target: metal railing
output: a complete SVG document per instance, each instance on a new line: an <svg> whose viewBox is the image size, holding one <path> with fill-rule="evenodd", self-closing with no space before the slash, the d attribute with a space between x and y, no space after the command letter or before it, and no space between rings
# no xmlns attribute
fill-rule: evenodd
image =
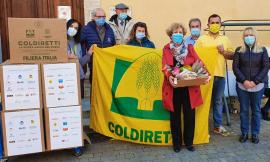
<svg viewBox="0 0 270 162"><path fill-rule="evenodd" d="M256 26L265 27L269 26L270 27L270 19L265 19L260 20L226 20L222 22L222 29L223 27L222 31L225 36L227 30L227 32L239 31L243 31L243 28L242 30L238 30L226 29L226 27L237 27L252 26ZM263 32L269 32L270 30L270 28L268 29L259 29L256 31Z"/></svg>
<svg viewBox="0 0 270 162"><path fill-rule="evenodd" d="M253 26L266 26L264 27L268 26L270 27L270 19L265 19L260 20L226 20L222 22L222 30L221 30L225 36L226 31L243 31L243 28L242 30L238 30L226 29L226 27L236 27ZM256 31L270 31L270 28L268 29L259 29ZM204 30L204 31L208 31L208 28L207 28L205 29Z"/></svg>

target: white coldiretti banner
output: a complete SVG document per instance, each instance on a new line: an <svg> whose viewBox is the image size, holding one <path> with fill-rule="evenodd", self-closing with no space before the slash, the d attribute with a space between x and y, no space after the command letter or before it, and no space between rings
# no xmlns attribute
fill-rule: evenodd
<svg viewBox="0 0 270 162"><path fill-rule="evenodd" d="M45 86L46 107L57 107L66 106L79 105L78 90L78 84L79 84L77 80L77 72L76 63L61 63L59 64L44 64L43 67L44 82Z"/></svg>
<svg viewBox="0 0 270 162"><path fill-rule="evenodd" d="M81 107L79 106L70 106L72 107L67 107L49 108L49 116L50 144L51 150L70 148L81 146L83 145L82 134L82 124Z"/></svg>
<svg viewBox="0 0 270 162"><path fill-rule="evenodd" d="M5 153L9 156L19 155L33 153L42 152L43 150L43 137L42 133L43 129L41 126L40 110L23 110L25 111L8 112L4 112L2 117L4 118L4 123L3 127L4 129L4 133Z"/></svg>
<svg viewBox="0 0 270 162"><path fill-rule="evenodd" d="M39 108L41 107L40 102L40 93L39 74L39 70L38 65L3 65L3 70L4 102L4 106L5 110L18 110L22 109Z"/></svg>

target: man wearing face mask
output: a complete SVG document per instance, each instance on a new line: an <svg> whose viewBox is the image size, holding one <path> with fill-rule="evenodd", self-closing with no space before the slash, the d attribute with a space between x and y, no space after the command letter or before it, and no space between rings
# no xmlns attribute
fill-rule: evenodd
<svg viewBox="0 0 270 162"><path fill-rule="evenodd" d="M122 3L118 4L115 7L116 14L111 17L109 21L109 25L110 25L114 32L115 37L116 41L116 44L127 44L127 43L129 40L130 33L134 24L134 23L131 17L127 15L127 12L129 8L128 6Z"/></svg>
<svg viewBox="0 0 270 162"><path fill-rule="evenodd" d="M201 33L201 23L200 19L196 18L194 18L189 21L189 25L190 33L191 35L186 38L185 41L185 45L188 46L189 44L194 45L199 37Z"/></svg>
<svg viewBox="0 0 270 162"><path fill-rule="evenodd" d="M92 15L92 21L91 21L82 29L81 40L85 45L87 50L90 51L92 51L92 45L95 44L99 47L102 48L110 47L115 45L116 44L114 34L112 28L107 24L105 20L106 16L105 11L101 8L97 8L91 13ZM90 73L90 83L92 83L92 66L93 54L89 65Z"/></svg>
<svg viewBox="0 0 270 162"><path fill-rule="evenodd" d="M216 54L217 60L214 74L211 74L214 76L214 80L212 94L213 117L214 121L214 133L220 134L224 136L230 135L229 134L229 133L222 125L222 113L223 107L222 98L224 94L225 84L225 76L226 72L225 67L225 59L233 59L233 55L234 53L230 40L226 36L219 34L219 31L221 27L221 17L216 14L212 14L208 19L208 25L209 31L206 35L200 36L195 45L196 46L202 48L214 48L218 49Z"/></svg>

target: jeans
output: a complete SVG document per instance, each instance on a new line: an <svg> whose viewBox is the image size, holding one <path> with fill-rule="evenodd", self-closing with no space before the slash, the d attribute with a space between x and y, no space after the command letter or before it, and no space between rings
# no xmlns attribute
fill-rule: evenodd
<svg viewBox="0 0 270 162"><path fill-rule="evenodd" d="M270 88L265 88L264 93L265 96L268 97L267 103L265 105L262 109L262 111L266 113L269 112L270 108Z"/></svg>
<svg viewBox="0 0 270 162"><path fill-rule="evenodd" d="M214 79L212 94L212 102L213 112L214 126L215 128L221 126L222 124L222 116L223 106L222 97L224 96L225 84L225 78L223 77L219 77L215 76Z"/></svg>
<svg viewBox="0 0 270 162"><path fill-rule="evenodd" d="M260 109L261 101L264 91L264 89L261 90L257 92L249 92L242 90L236 86L237 93L239 98L240 106L240 119L241 123L240 125L242 134L248 134L249 132L249 107L251 107L252 114L251 119L251 134L254 135L258 135L260 131L260 124L261 114Z"/></svg>

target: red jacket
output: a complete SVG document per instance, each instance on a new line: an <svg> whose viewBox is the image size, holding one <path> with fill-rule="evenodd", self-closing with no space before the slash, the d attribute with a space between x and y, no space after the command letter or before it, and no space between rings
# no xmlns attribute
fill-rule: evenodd
<svg viewBox="0 0 270 162"><path fill-rule="evenodd" d="M166 64L172 66L174 66L173 57L172 52L170 48L170 44L168 44L163 48L162 65L164 74L164 78L162 90L162 98L163 106L168 110L173 112L174 111L173 102L173 88L170 83L168 79L171 74L171 73L166 70L166 68L164 68ZM198 86L194 86L192 87L188 87L190 101L192 109L194 109L204 103L201 95L200 87ZM188 54L184 63L184 65L191 65L199 58L192 45L188 45ZM179 98L180 100L182 99L180 98Z"/></svg>

